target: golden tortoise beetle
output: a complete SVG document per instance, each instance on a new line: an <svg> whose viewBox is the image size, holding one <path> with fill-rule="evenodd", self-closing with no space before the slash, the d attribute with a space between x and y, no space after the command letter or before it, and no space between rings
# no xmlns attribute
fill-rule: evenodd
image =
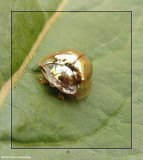
<svg viewBox="0 0 143 160"><path fill-rule="evenodd" d="M41 59L40 63L39 61L39 66L45 78L47 79L45 80L47 81L41 79L41 83L46 83L46 81L53 87L55 87L60 91L65 94L70 95L78 99L82 99L88 95L91 89L92 85L92 74L93 70L91 62L87 56L83 53L75 50L64 50L51 54L53 55L48 55ZM63 95L59 93L59 98L60 98L64 99Z"/></svg>

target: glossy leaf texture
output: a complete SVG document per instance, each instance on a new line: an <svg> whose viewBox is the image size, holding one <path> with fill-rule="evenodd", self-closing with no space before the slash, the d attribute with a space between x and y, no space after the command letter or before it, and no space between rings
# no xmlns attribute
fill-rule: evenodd
<svg viewBox="0 0 143 160"><path fill-rule="evenodd" d="M52 26L36 51L35 55L26 68L23 74L13 88L12 125L13 147L20 148L79 148L131 148L131 56L131 12L81 12L71 13L63 12ZM138 139L142 134L143 131L141 114L142 110L142 83L142 63L141 42L138 38L142 38L141 1L131 1L131 3L122 1L115 2L110 0L108 5L107 1L95 1L83 1L85 2L77 1L74 5L71 0L67 4L65 10L119 10L119 6L123 10L135 10L133 35L135 40L133 50L134 50L133 63L133 112L133 149L103 150L69 150L19 150L8 151L10 135L10 94L7 98L1 110L0 123L2 127L0 128L1 146L3 153L17 155L19 154L24 155L30 154L33 159L41 159L47 157L50 159L56 159L57 155L61 159L133 159L141 159L142 155L142 138ZM40 59L47 54L64 49L77 49L88 55L92 62L94 70L93 75L93 87L92 91L88 97L80 101L67 98L63 101L57 98L58 92L49 86L40 84L39 79L43 76L37 66Z"/></svg>

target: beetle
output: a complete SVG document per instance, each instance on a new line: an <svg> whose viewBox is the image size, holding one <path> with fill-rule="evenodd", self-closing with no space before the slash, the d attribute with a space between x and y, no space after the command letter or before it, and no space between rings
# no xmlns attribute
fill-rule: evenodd
<svg viewBox="0 0 143 160"><path fill-rule="evenodd" d="M78 99L82 99L88 95L92 87L92 75L93 69L92 64L89 58L83 53L79 51L70 49L69 50L65 50L54 53L46 56L40 60L39 65L44 76L46 80L41 79L41 83L46 83L48 82L52 87L56 87L60 92L59 98L64 99L64 96L60 93L63 93L69 95Z"/></svg>

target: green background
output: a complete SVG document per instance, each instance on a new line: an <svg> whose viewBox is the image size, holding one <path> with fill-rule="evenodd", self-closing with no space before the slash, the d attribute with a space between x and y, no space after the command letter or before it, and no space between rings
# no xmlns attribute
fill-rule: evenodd
<svg viewBox="0 0 143 160"><path fill-rule="evenodd" d="M13 92L13 111L14 115L13 122L13 135L15 147L25 147L29 146L33 147L47 147L51 146L66 147L71 147L75 146L84 147L93 147L93 144L99 147L126 147L130 148L130 107L130 53L130 20L130 13L107 14L103 13L97 13L94 15L90 13L86 14L78 13L71 14L67 13L63 13L53 25L36 51L35 56L29 64L24 73L14 87ZM0 128L1 146L1 155L17 155L18 151L22 155L31 155L33 159L44 159L46 156L53 160L57 156L61 159L80 159L86 159L86 157L93 159L141 159L142 153L141 143L143 139L138 140L138 136L142 134L141 118L142 90L140 86L142 84L141 67L141 48L140 41L137 41L141 31L141 1L132 1L133 8L129 8L129 2L112 2L112 9L110 6L111 1L103 1L102 5L100 1L85 1L81 3L77 1L73 4L70 0L63 10L119 10L119 5L124 10L135 10L135 14L133 14L136 30L133 31L133 35L136 39L133 48L134 53L133 58L133 76L133 91L133 124L133 150L74 150L49 150L48 152L44 150L38 150L38 152L30 150L9 150L10 128L10 97L7 98L1 110L0 123L2 127ZM87 53L92 62L95 69L93 76L94 82L94 87L90 95L85 99L81 101L75 101L69 100L61 101L57 99L56 92L48 86L42 86L39 82L41 74L37 67L37 63L43 55L59 50L68 48L75 48ZM36 27L37 31L32 38L34 44L34 40L42 28L42 23L47 20L45 15L41 15L44 21L40 17L41 28ZM15 47L15 54L21 49L18 34L16 39L18 47ZM9 32L4 32L9 38L10 26L7 25ZM30 37L33 32L28 32L26 38ZM28 53L28 48L25 52L25 58ZM24 44L29 41L26 41L21 39ZM30 16L32 24L33 16ZM7 50L11 48L7 44ZM21 25L24 29L27 26ZM38 1L36 5L40 7ZM10 52L6 52L10 57ZM10 19L10 13L7 11ZM6 61L10 62L8 57ZM21 64L24 58L22 57ZM23 18L21 22L23 25ZM12 3L8 5L12 6ZM9 70L5 68L5 71Z"/></svg>

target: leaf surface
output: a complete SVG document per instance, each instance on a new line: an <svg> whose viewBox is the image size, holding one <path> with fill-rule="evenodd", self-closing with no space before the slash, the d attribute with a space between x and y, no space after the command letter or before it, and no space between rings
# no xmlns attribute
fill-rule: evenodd
<svg viewBox="0 0 143 160"><path fill-rule="evenodd" d="M13 89L13 127L13 147L17 147L21 148L25 147L46 148L50 147L69 148L79 147L92 148L130 148L131 144L131 135L130 131L131 123L131 96L131 78L130 74L131 68L131 54L130 13L106 13L96 12L94 13L63 13L59 19L54 24L38 48L33 59L28 65L24 73L16 84ZM80 101L68 99L62 101L57 98L57 92L49 86L40 84L39 79L43 76L37 66L39 60L45 55L57 51L70 48L77 49L87 54L92 61L94 69L93 78L93 87L92 91L88 97ZM140 137L143 130L141 113L142 109L142 98L143 94L140 85L142 85L142 70L140 66L142 55L139 48L140 44L137 37L141 37L142 28L141 27L142 21L135 15L136 26L137 31L133 33L136 41L134 49L135 55L133 60L134 66L133 72L134 76L133 95L133 131L133 149L123 150L92 150L48 150L48 152L43 150L33 151L21 151L22 156L28 153L34 158L38 160L42 154L42 158L49 156L49 159L53 159L53 155L62 159L80 159L87 157L91 159L141 159L142 155L142 137L139 141L138 137ZM2 126L0 136L2 141L3 151L5 151L9 144L5 140L9 139L10 135L9 129L10 123L10 117L5 118L10 112L10 95L6 100L2 108L0 120ZM112 9L106 2L103 3L96 1L96 3L92 2L93 5L87 5L87 1L80 5L77 0L76 7L69 2L65 10L75 10L96 10L92 6L97 5L96 8L101 10ZM140 1L131 3L138 16L140 12ZM112 2L113 6L118 9L117 5L122 5L119 3ZM126 2L123 9L128 9L128 3ZM17 155L17 151L13 151L13 154Z"/></svg>
<svg viewBox="0 0 143 160"><path fill-rule="evenodd" d="M11 21L12 21L12 74L14 74L19 68L32 47L43 27L47 19L48 21L53 14L54 13L47 12L43 12L36 14L31 13L33 12L12 12L13 16L12 20L11 19L11 11L31 11L52 10L56 10L58 5L59 5L60 0L55 1L51 2L50 3L44 0L40 1L39 0L29 1L28 0L14 1L13 0L9 2L7 1L1 0L0 2L0 6L2 6L2 8L0 11L0 29L1 31L0 48L0 89L4 83L9 79L10 79L11 73Z"/></svg>

